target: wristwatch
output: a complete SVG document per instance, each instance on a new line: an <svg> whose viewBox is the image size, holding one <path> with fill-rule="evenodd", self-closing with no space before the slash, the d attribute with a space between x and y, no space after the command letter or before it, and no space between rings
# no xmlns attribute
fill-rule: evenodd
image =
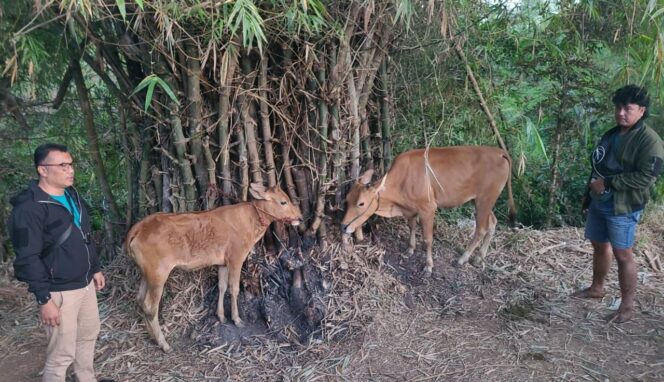
<svg viewBox="0 0 664 382"><path fill-rule="evenodd" d="M51 298L51 297L50 293L45 296L41 298L39 297L37 297L37 301L38 305L45 305Z"/></svg>

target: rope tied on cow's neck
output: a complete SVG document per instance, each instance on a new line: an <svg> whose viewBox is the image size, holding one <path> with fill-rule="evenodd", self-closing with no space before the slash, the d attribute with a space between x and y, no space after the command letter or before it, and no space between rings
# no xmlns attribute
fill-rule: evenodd
<svg viewBox="0 0 664 382"><path fill-rule="evenodd" d="M349 222L347 225L349 226L353 224L356 220L365 214L370 208L373 203L374 200L378 201L377 202L377 206L376 210L377 212L380 208L380 191L376 191L373 198L372 198L370 202L367 206L364 211L363 211Z"/></svg>
<svg viewBox="0 0 664 382"><path fill-rule="evenodd" d="M263 210L259 208L258 207L255 202L250 202L250 203L255 210L258 217L259 223L262 226L267 226L272 222L266 220L263 215L264 212L267 215L272 216Z"/></svg>
<svg viewBox="0 0 664 382"><path fill-rule="evenodd" d="M255 210L258 216L259 223L263 226L267 226L273 222L291 223L291 221L297 220L297 218L280 218L262 209L257 206L255 201L249 202ZM266 215L273 219L267 220L263 215Z"/></svg>

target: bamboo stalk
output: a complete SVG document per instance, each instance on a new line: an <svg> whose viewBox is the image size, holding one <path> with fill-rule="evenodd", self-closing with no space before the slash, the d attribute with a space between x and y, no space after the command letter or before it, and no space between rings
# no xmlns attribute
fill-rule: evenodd
<svg viewBox="0 0 664 382"><path fill-rule="evenodd" d="M232 189L230 163L230 141L232 136L229 132L230 121L231 117L230 108L230 100L231 86L237 65L237 56L234 52L231 45L224 53L222 60L222 68L220 71L220 85L219 108L219 139L222 183L222 201L224 205L230 204L229 194L231 196Z"/></svg>
<svg viewBox="0 0 664 382"><path fill-rule="evenodd" d="M117 222L121 216L110 186L99 147L99 142L94 121L94 116L87 87L85 83L80 65L74 57L71 61L72 75L78 92L80 105L84 118L90 153L94 166L96 175L103 195L109 205L113 220Z"/></svg>
<svg viewBox="0 0 664 382"><path fill-rule="evenodd" d="M384 174L388 170L392 160L391 139L391 118L389 104L389 93L387 90L388 85L387 62L388 57L385 57L382 62L380 68L379 84L378 88L380 103L381 130L382 148L381 169Z"/></svg>
<svg viewBox="0 0 664 382"><path fill-rule="evenodd" d="M171 113L171 118L170 122L173 135L173 145L175 149L177 157L176 162L179 165L182 176L182 183L184 191L184 204L186 211L192 211L196 210L196 192L194 175L191 168L191 163L186 154L186 145L187 141L184 135L181 122L179 115L179 107L173 101L168 105Z"/></svg>
<svg viewBox="0 0 664 382"><path fill-rule="evenodd" d="M186 61L186 85L185 83L188 116L189 132L189 146L192 156L195 178L198 185L199 195L205 195L208 187L207 168L203 151L202 142L204 131L202 124L202 102L200 84L201 70L200 63L198 59L198 47L189 41L185 46L187 54Z"/></svg>
<svg viewBox="0 0 664 382"><path fill-rule="evenodd" d="M212 209L216 207L216 202L218 198L218 190L216 182L216 165L211 152L209 145L209 138L207 135L203 140L203 149L207 165L208 163L208 188L206 194L204 195L205 205L206 210Z"/></svg>
<svg viewBox="0 0 664 382"><path fill-rule="evenodd" d="M131 152L129 145L129 131L127 121L126 103L121 103L119 107L121 134L121 142L127 165L126 166L127 201L125 209L125 230L129 230L133 221L133 208L134 190L133 186L134 178L134 169Z"/></svg>
<svg viewBox="0 0 664 382"><path fill-rule="evenodd" d="M495 135L500 147L507 152L507 148L502 138L498 129L494 118L485 100L477 81L465 55L465 54L458 38L454 38L454 49L464 64L469 78L470 78L472 84L475 92L480 102L481 107L486 115L491 128Z"/></svg>
<svg viewBox="0 0 664 382"><path fill-rule="evenodd" d="M261 169L256 130L257 125L256 118L256 108L252 98L248 95L254 85L256 74L251 61L248 55L243 55L241 60L242 70L245 77L244 88L244 92L239 98L242 125L244 128L248 158L251 174L252 181L263 184L263 178Z"/></svg>
<svg viewBox="0 0 664 382"><path fill-rule="evenodd" d="M338 210L342 207L343 188L343 183L345 179L345 174L343 170L343 164L345 156L345 152L343 144L342 133L340 127L340 116L339 112L340 106L339 87L335 85L336 81L335 76L339 74L336 72L338 52L337 45L331 42L328 48L330 63L330 67L333 68L329 81L330 87L329 91L330 107L330 118L331 140L333 144L334 157L333 162L333 178L336 182L335 199L335 203Z"/></svg>
<svg viewBox="0 0 664 382"><path fill-rule="evenodd" d="M319 153L319 162L317 197L314 215L314 219L311 225L310 232L312 234L318 232L322 240L326 235L326 228L323 220L324 216L325 197L329 187L327 180L328 132L329 119L328 114L328 105L323 94L323 89L319 89L320 95L318 102L318 132L320 136ZM327 79L325 66L321 65L316 72L319 85L324 84Z"/></svg>
<svg viewBox="0 0 664 382"><path fill-rule="evenodd" d="M261 63L259 79L260 112L264 152L265 152L266 169L268 178L268 183L269 187L273 187L277 184L276 171L272 141L272 135L269 116L267 91L268 87L267 76L268 59L265 51L261 57Z"/></svg>

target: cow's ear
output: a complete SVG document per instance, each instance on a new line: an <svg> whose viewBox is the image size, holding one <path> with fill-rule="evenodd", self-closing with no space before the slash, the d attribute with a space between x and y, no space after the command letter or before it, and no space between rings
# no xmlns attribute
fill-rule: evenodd
<svg viewBox="0 0 664 382"><path fill-rule="evenodd" d="M264 200L268 199L266 194L266 190L265 186L259 183L251 183L249 191L254 199L263 200Z"/></svg>
<svg viewBox="0 0 664 382"><path fill-rule="evenodd" d="M374 170L370 169L366 171L360 176L358 182L364 185L369 185L371 182L372 177L374 172Z"/></svg>
<svg viewBox="0 0 664 382"><path fill-rule="evenodd" d="M385 190L385 183L387 178L387 174L385 174L382 179L380 183L375 192L377 193L381 192Z"/></svg>

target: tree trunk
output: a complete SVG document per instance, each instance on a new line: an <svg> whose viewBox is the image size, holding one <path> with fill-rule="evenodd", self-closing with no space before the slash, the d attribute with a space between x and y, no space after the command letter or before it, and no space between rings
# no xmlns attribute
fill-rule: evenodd
<svg viewBox="0 0 664 382"><path fill-rule="evenodd" d="M552 143L553 149L553 155L552 162L550 166L551 178L548 191L549 198L548 199L547 211L545 223L545 227L551 227L552 223L552 220L556 213L556 208L557 200L556 191L558 188L558 182L559 174L558 165L560 158L561 144L563 132L565 128L564 119L565 104L564 100L567 98L566 84L563 84L561 93L559 97L560 103L557 115L557 121Z"/></svg>

